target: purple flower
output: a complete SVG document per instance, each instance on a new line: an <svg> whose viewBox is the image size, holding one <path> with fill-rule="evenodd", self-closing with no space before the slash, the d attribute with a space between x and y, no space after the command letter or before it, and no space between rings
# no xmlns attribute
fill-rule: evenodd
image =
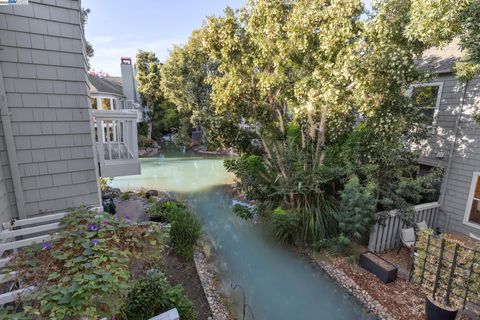
<svg viewBox="0 0 480 320"><path fill-rule="evenodd" d="M120 218L116 215L115 214L114 218L117 222L119 219Z"/></svg>
<svg viewBox="0 0 480 320"><path fill-rule="evenodd" d="M43 245L43 249L46 250L50 250L52 248L52 244L49 242L44 242Z"/></svg>
<svg viewBox="0 0 480 320"><path fill-rule="evenodd" d="M102 223L105 225L109 225L110 224L108 220L104 220Z"/></svg>
<svg viewBox="0 0 480 320"><path fill-rule="evenodd" d="M95 239L93 239L92 242L93 246L97 246L95 245L99 244L99 240Z"/></svg>
<svg viewBox="0 0 480 320"><path fill-rule="evenodd" d="M125 216L125 220L130 220L130 218L127 214L127 216Z"/></svg>
<svg viewBox="0 0 480 320"><path fill-rule="evenodd" d="M97 225L95 224L92 224L88 225L89 230L93 231L97 231L101 228Z"/></svg>

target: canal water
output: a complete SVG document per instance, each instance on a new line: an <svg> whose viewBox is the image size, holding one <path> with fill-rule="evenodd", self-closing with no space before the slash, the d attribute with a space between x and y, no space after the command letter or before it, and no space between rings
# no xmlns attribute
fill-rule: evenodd
<svg viewBox="0 0 480 320"><path fill-rule="evenodd" d="M184 154L172 151L159 158L142 159L142 175L115 178L112 185L123 190L158 189L173 192L179 198L188 202L201 221L204 231L214 246L221 278L226 288L230 288L230 284L238 284L244 289L246 300L254 316L248 311L245 319L266 320L351 320L374 319L349 295L324 273L295 252L278 244L270 238L268 231L260 225L245 221L232 214L232 200L228 195L226 186L233 181L233 176L226 172L223 166L223 158L189 153ZM238 310L243 304L242 293L231 293Z"/></svg>

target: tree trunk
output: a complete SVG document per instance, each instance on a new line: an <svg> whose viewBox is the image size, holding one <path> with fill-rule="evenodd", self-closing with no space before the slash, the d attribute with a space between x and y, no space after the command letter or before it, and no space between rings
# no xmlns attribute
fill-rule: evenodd
<svg viewBox="0 0 480 320"><path fill-rule="evenodd" d="M153 125L151 121L148 123L147 138L147 139L151 140L152 138Z"/></svg>
<svg viewBox="0 0 480 320"><path fill-rule="evenodd" d="M324 104L321 109L321 117L320 124L318 130L318 138L317 151L316 153L320 152L320 155L319 164L322 165L324 161L325 157L325 147L326 134L327 112L327 108Z"/></svg>

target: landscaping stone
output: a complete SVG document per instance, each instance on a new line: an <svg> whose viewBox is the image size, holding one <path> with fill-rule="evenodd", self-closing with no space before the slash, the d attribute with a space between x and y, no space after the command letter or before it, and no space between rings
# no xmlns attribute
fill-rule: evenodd
<svg viewBox="0 0 480 320"><path fill-rule="evenodd" d="M157 190L150 190L146 192L146 197L147 199L153 196L157 196L159 195L159 191Z"/></svg>
<svg viewBox="0 0 480 320"><path fill-rule="evenodd" d="M105 199L113 199L117 197L121 194L121 190L118 188L107 187L105 190L102 190L102 198Z"/></svg>
<svg viewBox="0 0 480 320"><path fill-rule="evenodd" d="M202 241L204 246L198 247L194 254L194 259L198 274L213 315L212 320L225 320L234 319L227 306L226 299L221 293L222 289L221 283L217 276L214 265L208 261L213 258L208 256L212 254L209 245L206 241Z"/></svg>
<svg viewBox="0 0 480 320"><path fill-rule="evenodd" d="M121 200L116 199L115 206L116 204L116 214L119 218L124 219L128 219L134 222L148 221L148 217L146 213L144 205L144 201L139 199Z"/></svg>

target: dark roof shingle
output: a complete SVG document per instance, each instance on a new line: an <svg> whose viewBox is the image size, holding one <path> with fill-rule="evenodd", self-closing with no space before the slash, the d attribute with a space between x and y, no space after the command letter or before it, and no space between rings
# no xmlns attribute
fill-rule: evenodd
<svg viewBox="0 0 480 320"><path fill-rule="evenodd" d="M123 89L121 79L120 77L100 77L95 75L89 74L88 76L90 91L91 93L99 92L110 93L119 95L123 95Z"/></svg>

